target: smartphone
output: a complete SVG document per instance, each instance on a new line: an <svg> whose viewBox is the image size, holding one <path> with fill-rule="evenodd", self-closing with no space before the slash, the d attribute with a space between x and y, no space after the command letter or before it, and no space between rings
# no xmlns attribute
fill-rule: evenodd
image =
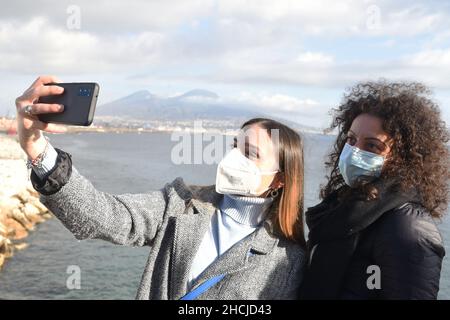
<svg viewBox="0 0 450 320"><path fill-rule="evenodd" d="M65 106L63 112L55 113L39 114L38 117L42 122L51 123L57 123L71 125L87 126L91 125L93 120L99 91L99 85L96 83L51 83L45 85L54 85L64 87L64 92L59 95L54 95L42 97L39 98L38 103L55 104L61 104Z"/></svg>

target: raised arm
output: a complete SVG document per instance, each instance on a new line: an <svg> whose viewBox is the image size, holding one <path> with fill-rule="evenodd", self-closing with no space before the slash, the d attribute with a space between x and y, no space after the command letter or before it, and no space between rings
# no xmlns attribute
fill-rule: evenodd
<svg viewBox="0 0 450 320"><path fill-rule="evenodd" d="M31 180L34 187L41 195L41 201L78 239L94 238L109 241L116 244L135 246L150 245L163 221L166 204L165 189L141 194L130 194L114 195L97 190L88 179L82 176L72 164L71 155L57 148L57 158L55 166L50 172L45 179L41 179L33 170Z"/></svg>
<svg viewBox="0 0 450 320"><path fill-rule="evenodd" d="M101 239L124 245L150 245L163 221L166 204L165 189L143 194L132 194L114 195L99 191L73 167L70 154L49 146L41 131L54 132L65 132L64 127L40 122L36 115L41 113L60 112L59 105L39 104L35 102L42 96L62 93L63 89L57 86L44 86L48 83L59 82L55 77L45 76L37 79L21 96L16 99L18 134L21 146L27 155L29 159L43 164L42 168L33 168L31 178L34 188L41 193L41 200L62 222L78 239L95 238Z"/></svg>

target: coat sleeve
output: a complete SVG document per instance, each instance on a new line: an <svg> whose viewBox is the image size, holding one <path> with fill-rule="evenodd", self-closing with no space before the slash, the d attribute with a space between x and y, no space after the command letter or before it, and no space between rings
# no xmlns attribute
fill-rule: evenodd
<svg viewBox="0 0 450 320"><path fill-rule="evenodd" d="M381 277L380 299L418 299L422 300L429 299L436 299L439 291L439 284L442 262L445 252L440 234L435 224L427 212L411 204L408 204L384 215L374 246L374 262L380 267Z"/></svg>
<svg viewBox="0 0 450 320"><path fill-rule="evenodd" d="M34 188L40 193L40 200L63 224L78 239L102 239L116 244L134 246L150 245L162 223L164 216L167 200L167 192L168 184L164 189L143 194L131 194L113 195L97 190L88 179L82 176L72 164L70 154L56 148L59 154L55 166L45 179L41 179L32 171L31 180Z"/></svg>

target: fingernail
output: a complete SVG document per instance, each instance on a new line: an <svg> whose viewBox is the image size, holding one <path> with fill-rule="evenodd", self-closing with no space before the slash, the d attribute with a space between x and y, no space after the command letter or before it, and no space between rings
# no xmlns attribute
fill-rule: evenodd
<svg viewBox="0 0 450 320"><path fill-rule="evenodd" d="M60 104L58 110L60 111L64 110L64 105Z"/></svg>

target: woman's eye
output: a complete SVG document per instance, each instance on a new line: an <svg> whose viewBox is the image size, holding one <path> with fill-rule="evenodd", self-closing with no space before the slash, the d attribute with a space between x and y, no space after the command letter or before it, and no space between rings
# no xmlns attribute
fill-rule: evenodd
<svg viewBox="0 0 450 320"><path fill-rule="evenodd" d="M378 145L371 143L370 142L367 146L369 150L375 151L374 152L374 153L378 153L382 151L380 147Z"/></svg>
<svg viewBox="0 0 450 320"><path fill-rule="evenodd" d="M351 145L354 145L356 143L356 139L353 137L347 137L346 142Z"/></svg>
<svg viewBox="0 0 450 320"><path fill-rule="evenodd" d="M249 150L247 147L245 150L245 156L251 160L255 160L259 159L259 154L258 156L257 152Z"/></svg>

